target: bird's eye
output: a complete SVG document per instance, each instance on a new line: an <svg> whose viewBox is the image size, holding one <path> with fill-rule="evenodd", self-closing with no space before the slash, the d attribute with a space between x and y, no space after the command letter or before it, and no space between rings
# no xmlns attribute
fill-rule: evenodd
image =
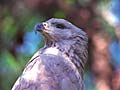
<svg viewBox="0 0 120 90"><path fill-rule="evenodd" d="M62 24L56 24L56 27L62 29L64 29L66 27Z"/></svg>

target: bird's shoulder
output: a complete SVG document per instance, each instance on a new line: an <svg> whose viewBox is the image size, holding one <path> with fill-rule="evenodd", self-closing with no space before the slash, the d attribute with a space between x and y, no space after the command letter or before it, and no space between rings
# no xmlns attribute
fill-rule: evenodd
<svg viewBox="0 0 120 90"><path fill-rule="evenodd" d="M41 54L41 51L39 51L35 54L34 55L26 66L22 74L17 81L12 90L23 90L21 89L30 90L77 90L76 87L79 87L79 83L80 84L82 79L81 78L79 75L78 71L72 65L72 64L63 57L58 55L48 54ZM29 89L30 88L34 88L33 89ZM53 89L51 88L55 88L56 89ZM27 88L29 88L28 89L24 89ZM46 89L49 88L50 88L50 89ZM68 87L69 86L71 87ZM59 89L60 88L62 89Z"/></svg>

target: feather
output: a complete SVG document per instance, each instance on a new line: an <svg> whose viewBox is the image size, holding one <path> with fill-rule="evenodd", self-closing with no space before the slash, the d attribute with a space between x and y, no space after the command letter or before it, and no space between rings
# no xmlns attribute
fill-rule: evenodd
<svg viewBox="0 0 120 90"><path fill-rule="evenodd" d="M46 23L44 24L39 24L35 25L35 31L39 31L44 35L45 39L45 46L36 53L28 63L25 68L22 74L18 79L14 85L12 89L13 90L84 90L83 76L84 66L87 60L87 37L86 33L69 22L63 19L57 19L53 18L49 20L43 23ZM42 25L42 29L41 27Z"/></svg>

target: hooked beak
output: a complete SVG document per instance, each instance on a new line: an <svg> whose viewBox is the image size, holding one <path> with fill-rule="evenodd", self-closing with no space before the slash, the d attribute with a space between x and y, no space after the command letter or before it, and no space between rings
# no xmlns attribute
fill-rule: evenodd
<svg viewBox="0 0 120 90"><path fill-rule="evenodd" d="M34 30L36 34L37 32L38 31L43 31L45 28L43 23L38 23L40 24L36 24L34 27Z"/></svg>
<svg viewBox="0 0 120 90"><path fill-rule="evenodd" d="M39 23L35 25L34 30L36 34L37 32L38 31L44 33L50 33L52 31L50 30L49 29L48 23L44 22L43 23Z"/></svg>

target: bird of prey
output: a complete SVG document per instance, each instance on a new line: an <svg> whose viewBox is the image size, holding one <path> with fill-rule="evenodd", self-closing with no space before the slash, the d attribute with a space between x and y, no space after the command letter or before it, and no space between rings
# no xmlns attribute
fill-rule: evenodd
<svg viewBox="0 0 120 90"><path fill-rule="evenodd" d="M36 24L35 27L35 31L38 31L42 33L44 37L45 45L45 46L36 53L28 63L25 68L22 74L18 79L14 85L12 89L13 90L84 90L83 76L84 66L87 60L87 43L88 41L86 33L79 28L69 22L68 21L63 19L51 18L45 22Z"/></svg>

